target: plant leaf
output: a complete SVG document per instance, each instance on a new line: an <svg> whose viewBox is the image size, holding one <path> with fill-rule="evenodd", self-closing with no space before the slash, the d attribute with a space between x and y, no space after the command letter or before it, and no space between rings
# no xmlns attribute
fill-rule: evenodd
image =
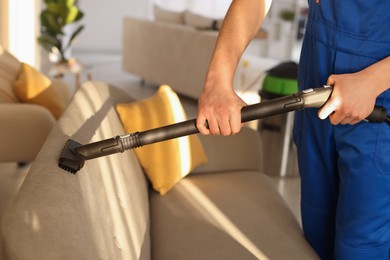
<svg viewBox="0 0 390 260"><path fill-rule="evenodd" d="M60 49L61 45L61 44L57 39L47 35L42 35L37 38L39 44L46 50L50 52L52 49L52 47L56 47L58 49Z"/></svg>
<svg viewBox="0 0 390 260"><path fill-rule="evenodd" d="M61 33L62 29L62 27L58 22L58 16L51 12L47 10L43 10L40 16L41 26L43 27L44 31L47 31L50 35L54 36Z"/></svg>
<svg viewBox="0 0 390 260"><path fill-rule="evenodd" d="M84 14L79 8L78 13L78 14L74 21L75 22L81 20L84 16Z"/></svg>
<svg viewBox="0 0 390 260"><path fill-rule="evenodd" d="M72 45L76 38L84 28L84 25L80 25L82 26L79 26L76 30L71 36L66 47L65 46L64 51L66 50Z"/></svg>
<svg viewBox="0 0 390 260"><path fill-rule="evenodd" d="M68 7L64 8L63 19L64 17L64 22L65 24L69 24L75 22L77 18L79 15L79 9L75 6L71 6L73 7ZM66 9L66 13L65 11Z"/></svg>
<svg viewBox="0 0 390 260"><path fill-rule="evenodd" d="M47 4L47 8L46 9L51 12L57 15L60 15L61 7L58 3L52 2Z"/></svg>
<svg viewBox="0 0 390 260"><path fill-rule="evenodd" d="M74 6L74 4L75 0L59 0L64 2L66 6L70 7Z"/></svg>
<svg viewBox="0 0 390 260"><path fill-rule="evenodd" d="M69 39L65 49L61 46L65 46L64 39L64 27L69 24L76 22L83 18L84 14L75 4L75 0L44 0L46 4L46 8L42 11L40 16L41 22L41 37L38 38L38 42L46 49L50 51L54 46L58 51L62 55L65 50L69 48L74 41L78 34L83 30L84 26L79 26L76 31L71 34Z"/></svg>
<svg viewBox="0 0 390 260"><path fill-rule="evenodd" d="M58 3L58 0L44 0L44 1L46 5L53 3Z"/></svg>

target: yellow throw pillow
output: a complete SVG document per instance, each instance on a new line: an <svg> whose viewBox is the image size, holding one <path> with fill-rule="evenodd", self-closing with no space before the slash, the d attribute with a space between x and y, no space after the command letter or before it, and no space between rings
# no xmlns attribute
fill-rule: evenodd
<svg viewBox="0 0 390 260"><path fill-rule="evenodd" d="M136 149L135 152L144 170L154 189L163 195L168 191L182 178L188 174L191 170L200 165L208 161L198 136L190 135L144 146ZM116 108L126 132L131 133L147 130L179 122L186 121L186 116L184 110L176 93L167 85L162 85L155 95L149 98L131 103L125 104L117 104Z"/></svg>
<svg viewBox="0 0 390 260"><path fill-rule="evenodd" d="M18 99L23 102L27 103L31 103L43 106L47 108L53 115L57 120L65 108L65 103L61 95L56 89L51 86L52 83L50 79L29 65L23 62L20 72L19 76L13 84L13 90Z"/></svg>

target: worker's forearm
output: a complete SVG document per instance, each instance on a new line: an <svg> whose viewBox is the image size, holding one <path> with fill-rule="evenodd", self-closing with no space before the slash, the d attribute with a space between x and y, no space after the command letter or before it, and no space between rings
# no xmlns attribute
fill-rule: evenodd
<svg viewBox="0 0 390 260"><path fill-rule="evenodd" d="M377 96L384 92L385 91L390 88L390 56L368 67L364 70L362 72L366 74L368 78L369 77L373 78L376 82L375 87L375 91Z"/></svg>
<svg viewBox="0 0 390 260"><path fill-rule="evenodd" d="M209 69L208 77L212 76L215 73L219 73L222 71L227 78L225 79L233 82L234 73L240 58L247 46L259 29L271 2L270 0L234 0L231 5L223 22L223 24L219 34Z"/></svg>

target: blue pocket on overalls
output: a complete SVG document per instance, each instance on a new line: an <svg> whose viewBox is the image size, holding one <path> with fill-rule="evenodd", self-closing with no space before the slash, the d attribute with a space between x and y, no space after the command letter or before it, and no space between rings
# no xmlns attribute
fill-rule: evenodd
<svg viewBox="0 0 390 260"><path fill-rule="evenodd" d="M380 0L356 1L358 0L348 0L330 1L324 0L320 2L322 6L321 10L327 10L323 12L320 11L320 19L328 25L333 27L343 33L359 36L364 36L368 34L380 24L381 17L384 11L388 12L384 6L386 1ZM354 18L350 19L352 15Z"/></svg>

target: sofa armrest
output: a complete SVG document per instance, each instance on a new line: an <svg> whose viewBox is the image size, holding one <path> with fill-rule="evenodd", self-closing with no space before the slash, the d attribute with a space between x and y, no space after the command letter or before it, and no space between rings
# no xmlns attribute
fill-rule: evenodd
<svg viewBox="0 0 390 260"><path fill-rule="evenodd" d="M31 161L35 158L55 123L55 120L51 113L44 107L32 104L10 103L0 103L0 161L4 162L23 161Z"/></svg>
<svg viewBox="0 0 390 260"><path fill-rule="evenodd" d="M209 136L199 135L201 141L204 147L209 162L195 169L193 173L225 171L248 170L262 171L262 152L261 139L259 134L257 131L244 126L239 134L232 136Z"/></svg>

